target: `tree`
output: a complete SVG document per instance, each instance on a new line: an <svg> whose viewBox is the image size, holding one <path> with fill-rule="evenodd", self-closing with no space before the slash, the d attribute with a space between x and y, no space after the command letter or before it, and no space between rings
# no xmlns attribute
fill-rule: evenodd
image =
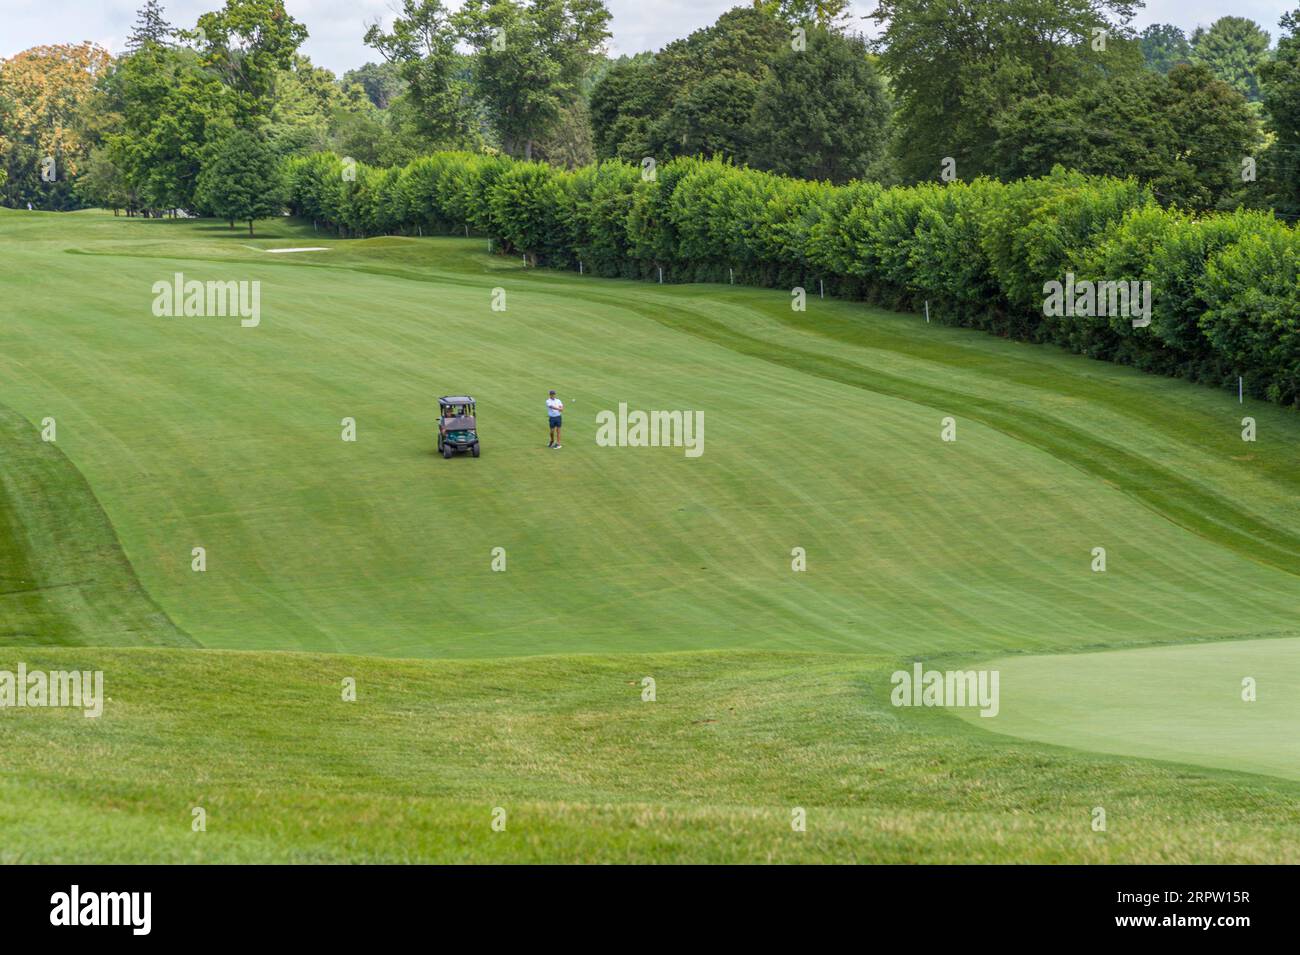
<svg viewBox="0 0 1300 955"><path fill-rule="evenodd" d="M593 146L598 159L620 158L637 161L650 154L648 127L664 110L662 77L656 75L653 65L658 59L653 53L640 53L633 57L624 56L613 62L591 90L589 101Z"/></svg>
<svg viewBox="0 0 1300 955"><path fill-rule="evenodd" d="M122 61L118 78L123 111L121 130L107 137L110 159L126 178L139 201L141 211L193 208L196 183L202 164L204 144L225 135L233 123L230 98L218 77L200 66L197 53L190 49L148 44Z"/></svg>
<svg viewBox="0 0 1300 955"><path fill-rule="evenodd" d="M1169 24L1153 24L1142 31L1139 38L1140 45L1145 63L1148 68L1162 74L1168 74L1171 68L1177 64L1190 62L1191 48L1184 31L1179 27Z"/></svg>
<svg viewBox="0 0 1300 955"><path fill-rule="evenodd" d="M237 124L250 129L269 113L278 72L291 68L295 52L308 35L306 28L287 14L282 0L226 0L223 10L200 15L197 29L190 34L200 41L203 66L216 72L231 94L233 116Z"/></svg>
<svg viewBox="0 0 1300 955"><path fill-rule="evenodd" d="M1206 68L1193 64L1175 66L1169 73L1170 95L1168 110L1177 145L1177 160L1188 171L1182 183L1171 183L1174 194L1171 199L1186 207L1196 209L1226 208L1241 205L1242 198L1241 164L1243 157L1257 153L1261 135L1257 113L1238 91L1215 76Z"/></svg>
<svg viewBox="0 0 1300 955"><path fill-rule="evenodd" d="M576 99L582 77L595 60L609 34L610 13L601 0L467 0L454 18L462 35L474 50L473 74L475 95L487 110L506 153L531 159L535 143L553 131L565 108Z"/></svg>
<svg viewBox="0 0 1300 955"><path fill-rule="evenodd" d="M871 17L885 29L874 42L897 102L896 131L891 150L901 176L907 180L936 179L945 158L954 158L958 176L965 179L992 172L994 158L988 149L996 138L995 117L1023 100L1039 95L1062 95L1107 76L1141 69L1141 52L1125 25L1132 16L1135 0L881 0Z"/></svg>
<svg viewBox="0 0 1300 955"><path fill-rule="evenodd" d="M768 74L769 64L792 45L789 26L761 9L737 7L722 14L715 23L667 45L660 52L617 61L594 86L590 95L594 147L599 158L620 158L637 163L646 155L664 159L679 155L720 152L735 159L743 156L747 145L743 131L759 87Z"/></svg>
<svg viewBox="0 0 1300 955"><path fill-rule="evenodd" d="M76 200L70 180L76 176L93 143L87 134L97 84L109 71L113 60L106 50L91 42L32 47L0 63L0 166L8 171L2 194L7 205L22 206L29 202L44 209L75 208Z"/></svg>
<svg viewBox="0 0 1300 955"><path fill-rule="evenodd" d="M465 74L464 58L456 51L457 33L450 13L440 0L403 0L402 15L395 19L391 31L386 33L376 24L368 27L364 41L384 57L390 67L399 73L419 131L433 142L452 146L466 144L474 119L469 105L470 87Z"/></svg>
<svg viewBox="0 0 1300 955"><path fill-rule="evenodd" d="M1167 77L1149 70L1117 76L1065 96L1043 95L1024 101L998 118L999 137L995 147L998 175L1007 180L1046 176L1057 163L1078 172L1121 178L1131 176L1151 185L1165 202L1193 209L1208 209L1225 202L1239 184L1240 157L1251 153L1258 137L1258 125L1246 100L1203 66L1176 65Z"/></svg>
<svg viewBox="0 0 1300 955"><path fill-rule="evenodd" d="M125 43L125 48L128 53L133 53L148 43L162 44L173 34L172 26L163 18L163 8L159 0L147 0L137 13L137 18Z"/></svg>
<svg viewBox="0 0 1300 955"><path fill-rule="evenodd" d="M751 144L749 122L760 87L759 80L745 73L728 70L708 76L691 86L648 131L647 154L665 157L676 155L720 155L737 158L747 155Z"/></svg>
<svg viewBox="0 0 1300 955"><path fill-rule="evenodd" d="M1282 30L1274 57L1260 66L1262 102L1269 130L1276 139L1266 152L1263 165L1272 200L1280 211L1288 215L1300 215L1300 8L1283 15L1280 21Z"/></svg>
<svg viewBox="0 0 1300 955"><path fill-rule="evenodd" d="M544 137L535 144L534 155L545 162L568 169L575 169L588 165L595 160L591 137L591 127L586 104L579 99L564 108L557 123Z"/></svg>
<svg viewBox="0 0 1300 955"><path fill-rule="evenodd" d="M1258 24L1246 18L1225 15L1207 29L1197 28L1191 39L1192 61L1206 65L1221 79L1239 91L1251 101L1258 101L1260 97L1257 73L1269 47L1270 37Z"/></svg>
<svg viewBox="0 0 1300 955"><path fill-rule="evenodd" d="M337 114L355 105L369 110L373 109L362 93L355 101L350 101L330 70L314 66L306 55L294 54L292 68L278 72L265 131L269 140L281 156L299 152L323 151L331 147L330 127Z"/></svg>
<svg viewBox="0 0 1300 955"><path fill-rule="evenodd" d="M280 214L284 206L284 192L279 159L265 138L249 130L237 129L224 138L212 144L198 180L196 198L200 209L230 222L232 229L236 221L247 221L251 237L254 233L254 220Z"/></svg>
<svg viewBox="0 0 1300 955"><path fill-rule="evenodd" d="M746 133L749 140L748 157L753 165L800 178L827 179L839 184L862 176L884 149L889 110L883 82L869 61L863 41L820 29L810 30L805 50L789 49L773 61L769 77L760 85Z"/></svg>
<svg viewBox="0 0 1300 955"><path fill-rule="evenodd" d="M814 25L825 30L840 30L845 27L851 15L849 0L754 0L754 7L770 14L785 23L804 26Z"/></svg>
<svg viewBox="0 0 1300 955"><path fill-rule="evenodd" d="M340 83L346 88L354 84L360 85L371 103L378 109L383 110L389 108L395 98L407 89L408 83L403 77L401 63L385 61L384 63L366 63L362 67L344 72ZM378 30L377 25L367 30L367 43L373 46L370 42L370 29Z"/></svg>
<svg viewBox="0 0 1300 955"><path fill-rule="evenodd" d="M77 177L74 189L78 197L86 204L95 207L112 209L115 214L122 209L130 211L137 207L137 199L124 174L112 161L106 147L97 147L91 151L81 175Z"/></svg>

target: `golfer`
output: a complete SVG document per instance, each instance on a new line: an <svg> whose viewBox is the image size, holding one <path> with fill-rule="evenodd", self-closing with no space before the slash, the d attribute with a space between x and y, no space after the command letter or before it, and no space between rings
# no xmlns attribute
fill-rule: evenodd
<svg viewBox="0 0 1300 955"><path fill-rule="evenodd" d="M550 436L548 447L558 450L562 447L560 443L561 437L563 402L557 398L555 390L550 390L546 404L549 422Z"/></svg>

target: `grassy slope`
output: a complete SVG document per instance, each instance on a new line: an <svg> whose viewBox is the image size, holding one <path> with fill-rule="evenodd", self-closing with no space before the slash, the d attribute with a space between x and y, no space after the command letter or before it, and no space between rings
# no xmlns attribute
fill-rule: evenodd
<svg viewBox="0 0 1300 955"><path fill-rule="evenodd" d="M853 656L729 654L541 658L461 663L158 651L25 650L21 659L104 667L114 703L99 722L56 711L8 712L0 817L12 859L560 859L1297 860L1297 789L1287 782L1093 756L991 736L944 714L887 707L888 674L902 657L963 661L995 654L1293 632L1297 421L1272 407L1248 405L1262 425L1257 446L1239 442L1239 408L1218 394L1039 349L824 301L794 316L780 293L712 287L659 288L528 271L482 255L476 242L385 240L332 245L330 253L273 258L245 245L302 244L299 229L272 224L288 242L238 239L205 225L0 214L0 281L19 307L0 332L0 397L31 421L58 416L60 447L94 486L147 590L200 642L215 647L328 649L399 656L461 656L745 647L853 651ZM687 462L678 451L595 449L591 416L624 400L634 407L704 408L708 425L705 457ZM152 318L150 285L176 269L196 278L261 278L264 327L243 331L231 320ZM464 388L482 400L485 458L444 462L430 457L431 397ZM540 446L540 397L552 382L570 399L568 445L558 456ZM25 601L17 628L35 643L82 642ZM788 408L800 409L799 450L772 443ZM360 677L362 702L337 704L340 668ZM640 704L636 680L647 672L660 679L660 703ZM487 829L487 811L504 803L512 813L507 834ZM1090 832L1088 810L1099 803L1111 813L1111 832ZM810 832L789 833L789 806L810 807ZM140 643L145 628L122 626L99 643ZM189 833L190 805L212 813L208 834ZM337 440L342 415L358 417L361 442ZM1107 575L1088 572L1090 547L1111 551ZM959 442L938 442L941 415L959 418ZM209 547L209 573L188 571L194 543ZM508 574L488 572L488 550L509 548ZM810 572L790 574L789 549L809 548ZM494 285L509 289L509 312L487 310ZM6 435L34 454L33 430Z"/></svg>
<svg viewBox="0 0 1300 955"><path fill-rule="evenodd" d="M887 704L887 660L859 655L732 652L595 657L559 656L486 661L398 661L345 656L191 651L59 649L23 652L30 667L103 666L111 700L99 721L66 711L5 712L6 761L22 769L0 775L0 862L171 861L949 861L1300 861L1300 789L1280 781L1075 753L994 736L938 713L901 712ZM358 702L342 703L338 686L345 675L357 679ZM640 679L655 676L658 701L641 702ZM192 807L207 811L207 832L191 832ZM1092 808L1107 809L1107 832L1091 831ZM807 810L807 832L791 831L792 808ZM495 807L507 810L505 832L490 829Z"/></svg>
<svg viewBox="0 0 1300 955"><path fill-rule="evenodd" d="M36 427L0 404L0 546L0 645L194 645L145 595L120 548L109 521L80 474L61 453L56 442L43 442Z"/></svg>

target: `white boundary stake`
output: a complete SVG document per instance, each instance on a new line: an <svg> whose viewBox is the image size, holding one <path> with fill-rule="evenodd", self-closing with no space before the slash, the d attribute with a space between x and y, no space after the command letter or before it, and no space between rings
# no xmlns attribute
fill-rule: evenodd
<svg viewBox="0 0 1300 955"><path fill-rule="evenodd" d="M663 270L661 266L658 269L658 280L659 284L663 284Z"/></svg>
<svg viewBox="0 0 1300 955"><path fill-rule="evenodd" d="M583 273L583 264L581 260L579 260L579 270L581 276Z"/></svg>
<svg viewBox="0 0 1300 955"><path fill-rule="evenodd" d="M1244 403L1243 384L1243 377L1239 375L1239 404Z"/></svg>
<svg viewBox="0 0 1300 955"><path fill-rule="evenodd" d="M819 285L820 297L824 299L824 281L819 278Z"/></svg>
<svg viewBox="0 0 1300 955"><path fill-rule="evenodd" d="M928 300L925 300L925 314L926 322L928 323L930 322L930 318Z"/></svg>
<svg viewBox="0 0 1300 955"><path fill-rule="evenodd" d="M731 267L729 267L729 274L730 284L734 284L734 269Z"/></svg>

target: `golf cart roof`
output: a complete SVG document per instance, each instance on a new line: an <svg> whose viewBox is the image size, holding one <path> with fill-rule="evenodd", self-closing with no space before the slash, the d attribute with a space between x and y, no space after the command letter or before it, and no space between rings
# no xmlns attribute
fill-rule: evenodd
<svg viewBox="0 0 1300 955"><path fill-rule="evenodd" d="M439 398L439 404L443 406L456 405L475 404L475 399L471 396L444 396Z"/></svg>

